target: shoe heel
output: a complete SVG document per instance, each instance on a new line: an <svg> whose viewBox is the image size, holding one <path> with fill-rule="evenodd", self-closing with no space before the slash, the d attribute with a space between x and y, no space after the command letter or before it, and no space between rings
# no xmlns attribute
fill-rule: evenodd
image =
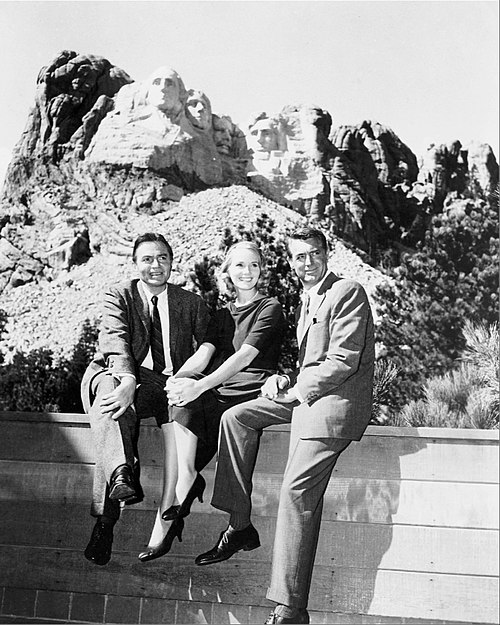
<svg viewBox="0 0 500 625"><path fill-rule="evenodd" d="M184 528L184 521L183 519L179 519L173 522L177 525L177 532L176 534L179 542L181 543L183 539L182 540L182 535Z"/></svg>
<svg viewBox="0 0 500 625"><path fill-rule="evenodd" d="M261 540L256 540L256 541L249 543L244 547L243 548L244 551L250 551L260 547L261 546L260 541Z"/></svg>

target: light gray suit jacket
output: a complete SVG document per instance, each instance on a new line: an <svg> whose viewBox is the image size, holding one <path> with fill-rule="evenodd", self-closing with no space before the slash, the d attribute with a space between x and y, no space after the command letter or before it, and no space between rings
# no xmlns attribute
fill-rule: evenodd
<svg viewBox="0 0 500 625"><path fill-rule="evenodd" d="M101 329L99 334L98 351L83 376L81 386L84 410L88 413L91 403L90 385L95 376L104 371L136 374L148 351L150 343L150 317L148 301L142 290L138 288L139 279L135 279L110 289L105 293ZM168 284L168 301L170 328L170 350L174 374L182 366L204 339L209 319L209 313L201 297L185 290L176 285Z"/></svg>
<svg viewBox="0 0 500 625"><path fill-rule="evenodd" d="M330 272L318 291L319 302L315 310L310 310L307 322L299 342L298 370L291 376L291 382L296 385L305 402L294 408L293 415L294 426L301 438L341 438L353 440L360 439L371 418L374 359L374 331L372 315L366 293L361 285L355 281L341 278Z"/></svg>

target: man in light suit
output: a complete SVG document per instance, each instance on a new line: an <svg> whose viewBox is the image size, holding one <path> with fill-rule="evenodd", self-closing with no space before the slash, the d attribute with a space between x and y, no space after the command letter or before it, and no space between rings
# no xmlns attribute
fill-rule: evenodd
<svg viewBox="0 0 500 625"><path fill-rule="evenodd" d="M258 533L250 522L252 479L262 429L270 425L291 422L290 448L280 495L270 585L266 598L278 603L266 623L309 623L307 605L321 520L324 494L338 458L352 441L360 439L371 418L374 354L373 319L365 291L357 282L340 278L328 270L327 242L322 232L310 227L292 235L289 242L290 262L305 289L297 329L299 351L298 368L291 376L275 375L267 380L262 389L262 397L230 409L223 415L212 506L230 513L229 525L221 534L215 547L196 558L197 565L208 565L228 559L238 551L256 549L260 544Z"/></svg>
<svg viewBox="0 0 500 625"><path fill-rule="evenodd" d="M97 520L84 556L97 565L106 565L111 556L114 526L120 515L120 504L135 503L142 498L138 475L137 443L139 422L141 418L154 417L162 430L169 421L165 384L169 376L174 374L194 352L194 346L203 341L209 318L208 310L200 297L168 282L170 276L173 256L171 246L161 234L146 233L136 239L133 250L133 259L140 277L106 291L97 353L84 374L81 385L83 406L89 416L94 443L95 459L93 494L91 513Z"/></svg>

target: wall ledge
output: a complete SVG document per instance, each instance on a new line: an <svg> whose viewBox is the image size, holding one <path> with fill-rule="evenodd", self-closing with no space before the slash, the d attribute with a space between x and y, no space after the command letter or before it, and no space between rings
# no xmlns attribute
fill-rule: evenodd
<svg viewBox="0 0 500 625"><path fill-rule="evenodd" d="M443 428L415 427L375 426L371 425L367 429L364 436L402 437L424 439L459 440L472 440L490 442L498 442L500 438L500 430L494 430ZM6 411L0 413L0 421L37 422L46 422L59 423L65 426L73 426L90 427L87 414L73 413L33 412L14 412ZM290 425L278 425L267 428L268 431L282 431L286 432L290 430ZM156 427L153 418L142 421L144 425Z"/></svg>

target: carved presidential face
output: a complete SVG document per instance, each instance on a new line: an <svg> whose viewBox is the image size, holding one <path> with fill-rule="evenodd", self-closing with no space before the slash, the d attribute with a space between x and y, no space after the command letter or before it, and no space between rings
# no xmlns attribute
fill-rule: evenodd
<svg viewBox="0 0 500 625"><path fill-rule="evenodd" d="M264 119L256 122L250 129L248 139L249 147L255 152L268 152L279 149L278 142L278 136L275 124L269 119Z"/></svg>
<svg viewBox="0 0 500 625"><path fill-rule="evenodd" d="M168 112L177 108L180 102L180 88L179 77L175 71L167 68L160 68L152 74L149 80L149 86L147 94L147 99L150 105L157 107L160 110Z"/></svg>
<svg viewBox="0 0 500 625"><path fill-rule="evenodd" d="M193 126L202 130L206 130L209 129L212 123L212 115L210 102L205 94L199 91L189 90L186 105L186 115Z"/></svg>
<svg viewBox="0 0 500 625"><path fill-rule="evenodd" d="M232 125L229 120L213 115L212 120L213 136L217 151L221 154L229 154L232 147Z"/></svg>

